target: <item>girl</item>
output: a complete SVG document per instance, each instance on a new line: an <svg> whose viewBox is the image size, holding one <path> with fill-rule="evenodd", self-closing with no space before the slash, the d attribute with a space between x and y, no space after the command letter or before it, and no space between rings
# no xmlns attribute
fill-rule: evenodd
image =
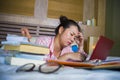
<svg viewBox="0 0 120 80"><path fill-rule="evenodd" d="M83 46L84 48L84 39L83 35L81 31L81 29L78 24L74 21L64 16L62 16L58 19L60 19L60 23L56 29L55 30L55 34L57 35L53 36L41 36L37 38L35 44L39 44L41 45L48 46L50 50L50 53L47 55L46 56L47 61L48 59L52 59L57 60L55 59L62 60L70 60L68 59L75 60L84 61L87 55L84 51ZM21 31L23 36L25 36L29 38L30 40L31 38L31 34L30 36L29 32L27 28L22 28ZM71 49L71 46L70 46L73 42L77 43L79 48L78 52L74 53Z"/></svg>

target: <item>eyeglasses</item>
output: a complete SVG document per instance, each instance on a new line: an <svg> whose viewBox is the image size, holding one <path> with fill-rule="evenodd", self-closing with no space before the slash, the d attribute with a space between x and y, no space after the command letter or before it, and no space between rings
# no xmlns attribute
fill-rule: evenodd
<svg viewBox="0 0 120 80"><path fill-rule="evenodd" d="M37 70L42 73L49 74L49 73L53 73L59 70L62 66L62 65L55 62L47 62L43 64L38 66ZM17 72L27 72L34 71L36 65L33 63L29 63L27 64L26 64L20 67L15 71Z"/></svg>

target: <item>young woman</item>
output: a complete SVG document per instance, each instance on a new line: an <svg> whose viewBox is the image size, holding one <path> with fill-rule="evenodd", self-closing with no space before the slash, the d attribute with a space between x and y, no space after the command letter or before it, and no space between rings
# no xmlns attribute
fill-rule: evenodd
<svg viewBox="0 0 120 80"><path fill-rule="evenodd" d="M81 31L81 29L78 24L74 21L64 16L62 16L58 19L60 19L60 23L56 29L55 28L55 33L56 35L52 37L50 36L41 36L37 38L35 43L38 44L46 46L48 46L50 50L50 52L47 56L46 54L46 59L51 59L66 60L77 60L84 61L87 55L84 51L83 46L84 48L84 39L83 35ZM79 51L75 53L72 50L70 45L74 42L76 42L77 43L79 47ZM31 38L31 34L30 36L29 32L27 28L22 28L21 31L23 36L25 36L29 38L30 40Z"/></svg>

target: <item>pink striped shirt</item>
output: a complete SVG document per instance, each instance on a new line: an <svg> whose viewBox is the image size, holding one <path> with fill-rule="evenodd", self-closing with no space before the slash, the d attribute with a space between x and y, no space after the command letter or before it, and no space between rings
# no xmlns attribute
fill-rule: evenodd
<svg viewBox="0 0 120 80"><path fill-rule="evenodd" d="M56 37L50 36L41 36L37 38L35 43L40 45L49 47L50 51L50 53L46 55L46 56L45 60L52 59L56 60L58 58L53 54L54 46L54 38ZM64 48L61 52L60 56L64 54L69 52L73 52L70 46L68 46ZM83 54L86 55L85 51Z"/></svg>

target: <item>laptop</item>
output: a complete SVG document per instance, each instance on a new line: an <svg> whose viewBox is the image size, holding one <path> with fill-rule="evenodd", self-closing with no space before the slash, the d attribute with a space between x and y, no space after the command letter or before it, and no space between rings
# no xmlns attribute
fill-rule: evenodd
<svg viewBox="0 0 120 80"><path fill-rule="evenodd" d="M109 54L109 53L113 46L114 42L111 40L103 36L100 36L100 37L96 45L96 46L93 51L91 55L90 54L86 60L88 61L89 60L97 59L101 60L105 60Z"/></svg>

